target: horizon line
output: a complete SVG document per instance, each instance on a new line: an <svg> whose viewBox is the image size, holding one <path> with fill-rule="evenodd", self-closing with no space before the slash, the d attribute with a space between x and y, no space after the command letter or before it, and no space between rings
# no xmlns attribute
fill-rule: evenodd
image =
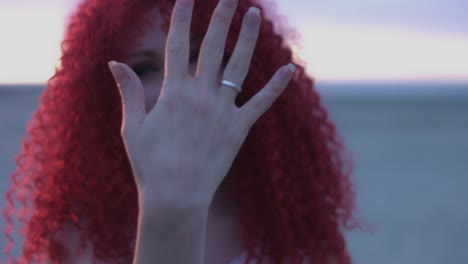
<svg viewBox="0 0 468 264"><path fill-rule="evenodd" d="M409 79L389 79L381 78L383 79L375 78L365 78L359 79L355 78L351 79L321 79L312 77L313 83L332 84L384 84L382 83L389 84L445 84L464 85L468 84L468 78L452 79ZM47 84L47 82L0 82L0 86L43 86Z"/></svg>

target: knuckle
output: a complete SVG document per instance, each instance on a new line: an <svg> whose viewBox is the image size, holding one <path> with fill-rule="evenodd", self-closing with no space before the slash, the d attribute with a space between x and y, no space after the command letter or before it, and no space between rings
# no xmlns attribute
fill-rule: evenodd
<svg viewBox="0 0 468 264"><path fill-rule="evenodd" d="M246 63L239 62L241 61L234 59L226 66L225 73L229 78L242 79L246 76L248 68L248 64L247 66Z"/></svg>
<svg viewBox="0 0 468 264"><path fill-rule="evenodd" d="M183 12L182 12L178 13L178 14L174 16L174 19L178 22L186 23L191 21L191 17L190 14L187 14Z"/></svg>
<svg viewBox="0 0 468 264"><path fill-rule="evenodd" d="M250 46L254 46L256 43L258 38L256 33L248 30L245 30L241 32L239 36L240 36L241 41L249 45Z"/></svg>
<svg viewBox="0 0 468 264"><path fill-rule="evenodd" d="M212 41L212 42L207 43L207 51L208 49L210 56L209 54L208 59L210 59L212 61L220 60L224 55L224 49L220 42L216 41Z"/></svg>
<svg viewBox="0 0 468 264"><path fill-rule="evenodd" d="M170 43L167 48L167 52L172 55L180 55L183 51L186 44L183 40L177 39L173 39Z"/></svg>
<svg viewBox="0 0 468 264"><path fill-rule="evenodd" d="M190 5L186 5L182 3L179 3L175 8L173 16L174 19L179 22L187 22L191 21L191 18L192 14Z"/></svg>
<svg viewBox="0 0 468 264"><path fill-rule="evenodd" d="M177 1L178 6L184 8L190 8L192 4L191 1L179 1L181 0Z"/></svg>
<svg viewBox="0 0 468 264"><path fill-rule="evenodd" d="M212 112L213 107L213 103L208 98L201 96L194 96L190 98L191 104L193 110L198 113L205 114Z"/></svg>
<svg viewBox="0 0 468 264"><path fill-rule="evenodd" d="M229 15L226 14L226 12L224 12L221 10L215 10L215 12L213 14L213 19L215 19L217 23L228 24L232 23L231 22L231 19Z"/></svg>
<svg viewBox="0 0 468 264"><path fill-rule="evenodd" d="M171 89L169 89L165 91L164 96L165 101L171 108L174 107L175 104L182 99L182 100L185 98L184 89L176 88L179 86L175 86Z"/></svg>
<svg viewBox="0 0 468 264"><path fill-rule="evenodd" d="M257 98L251 106L252 106L252 111L266 111L266 110L269 106L271 101L273 100L274 96L273 96L269 93L263 93L262 95Z"/></svg>
<svg viewBox="0 0 468 264"><path fill-rule="evenodd" d="M274 82L267 86L267 94L268 94L272 97L276 98L281 94L285 87L287 83L286 84L284 80L279 80L281 81Z"/></svg>
<svg viewBox="0 0 468 264"><path fill-rule="evenodd" d="M260 105L261 103L263 107L268 106L277 98L278 94L277 90L271 89L266 91L265 92L262 97L260 101Z"/></svg>
<svg viewBox="0 0 468 264"><path fill-rule="evenodd" d="M166 92L168 98L172 99L174 102L174 103L178 101L179 99L180 98L185 99L185 95L186 97L184 90L181 88L175 88L179 86L175 86L174 89L169 89L171 90Z"/></svg>
<svg viewBox="0 0 468 264"><path fill-rule="evenodd" d="M215 102L207 93L203 91L199 91L195 92L188 89L177 89L171 96L172 101L180 107L185 107L194 113L207 114L213 111L215 106Z"/></svg>

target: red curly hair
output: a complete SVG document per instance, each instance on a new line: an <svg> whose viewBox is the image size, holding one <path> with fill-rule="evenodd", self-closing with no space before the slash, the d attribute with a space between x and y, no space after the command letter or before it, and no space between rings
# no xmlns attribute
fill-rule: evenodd
<svg viewBox="0 0 468 264"><path fill-rule="evenodd" d="M124 45L136 37L134 28L143 28L148 22L141 17L148 8L156 6L163 12L166 33L174 0L84 0L71 16L62 45L62 57L54 75L50 78L29 124L21 152L17 157L17 170L11 175L12 187L6 194L8 206L3 213L8 225L4 232L10 242L4 250L10 262L15 261L10 253L13 245L15 201L22 203L17 217L23 224L22 234L24 239L19 263L61 263L69 253L65 246L51 236L68 222L80 230L82 241L89 240L94 243L94 257L107 260L113 263L131 263L135 247L128 242L135 239L138 210L137 191L120 133L122 117L120 96L107 65L110 60L122 61ZM267 257L271 263L283 263L286 258L297 264L305 254L311 263L326 263L331 255L339 263L351 263L342 230L356 228L360 225L354 214L354 194L350 178L352 162L314 87L314 80L306 74L304 67L299 65L292 81L271 107L253 126L231 168L236 174L233 182L241 212L241 221L248 257L246 262ZM293 60L293 52L286 39L291 33L284 25L283 18L253 0L239 0L238 10L233 21L226 48L227 53L232 52L241 27L242 16L252 4L270 13L270 17L263 20L258 42L249 73L235 103L240 107L262 88L277 69ZM192 31L204 35L217 1L199 1L195 3ZM257 255L254 247L260 244L261 254ZM87 225L83 224L82 217L87 217Z"/></svg>

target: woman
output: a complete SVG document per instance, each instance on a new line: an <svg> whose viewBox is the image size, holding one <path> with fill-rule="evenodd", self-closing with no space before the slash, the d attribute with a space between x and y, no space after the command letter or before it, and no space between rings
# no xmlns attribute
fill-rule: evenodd
<svg viewBox="0 0 468 264"><path fill-rule="evenodd" d="M343 157L345 149L314 88L313 82L300 65L294 73L291 48L286 45L286 31L272 21L279 17L273 15L260 24L260 9L249 8L260 4L252 0L195 1L191 0L85 0L71 18L62 45L61 65L49 81L29 125L22 151L17 159L18 169L12 176L13 186L7 193L9 206L4 213L9 226L6 232L10 244L5 251L11 261L13 200L23 203L19 217L25 227L21 260L30 263L275 263L351 263L341 229L358 227L359 222L353 217L354 198L349 177L351 163Z"/></svg>

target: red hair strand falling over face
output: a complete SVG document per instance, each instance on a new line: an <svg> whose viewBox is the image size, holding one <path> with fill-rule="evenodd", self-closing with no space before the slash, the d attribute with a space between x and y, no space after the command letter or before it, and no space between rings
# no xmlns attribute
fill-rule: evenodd
<svg viewBox="0 0 468 264"><path fill-rule="evenodd" d="M3 213L8 225L4 232L9 242L5 250L10 263L14 260L10 253L14 244L13 240L15 205L22 204L17 216L23 225L22 234L24 238L20 259L20 263L61 263L70 252L52 234L69 223L82 231L82 239L93 241L95 257L109 260L113 263L131 263L134 249L130 242L136 234L138 209L137 191L120 133L122 115L120 97L107 65L107 61L123 59L123 44L135 38L134 28L144 28L143 12L156 5L164 14L167 28L173 1L137 0L86 0L81 3L70 18L62 46L61 63L40 98L39 105L28 125L28 131L17 159L17 170L11 175L12 187L6 194L8 206ZM354 194L350 180L352 164L345 154L346 150L315 89L313 80L305 73L304 67L299 66L291 83L271 107L253 126L231 169L235 177L233 182L241 210L241 222L249 259L268 257L271 263L283 263L286 258L297 264L303 255L308 255L310 263L326 263L326 259L332 255L339 263L351 263L342 230L361 226L354 216ZM270 11L271 17L262 22L259 39L249 73L236 102L239 108L263 87L276 70L293 59L291 48L285 44L287 32L272 22L282 18ZM196 0L192 30L203 36L217 2ZM232 52L240 29L243 14L253 5L261 7L259 2L251 0L240 0L227 42L226 51ZM256 256L255 245L260 245L262 256Z"/></svg>

